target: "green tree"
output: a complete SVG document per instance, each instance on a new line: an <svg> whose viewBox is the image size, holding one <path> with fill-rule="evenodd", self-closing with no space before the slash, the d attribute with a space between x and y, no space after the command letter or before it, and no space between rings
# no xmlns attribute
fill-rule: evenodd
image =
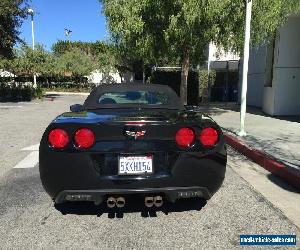
<svg viewBox="0 0 300 250"><path fill-rule="evenodd" d="M92 57L88 54L84 53L80 49L76 48L73 48L67 51L57 58L56 65L56 70L60 75L67 76L69 75L74 76L80 76L89 75L92 71L96 69L96 64Z"/></svg>
<svg viewBox="0 0 300 250"><path fill-rule="evenodd" d="M21 41L19 36L20 32L17 30L21 25L23 20L27 15L26 10L27 12L27 0L1 0L0 3L0 57L4 57L11 58L13 55L13 47L16 43Z"/></svg>
<svg viewBox="0 0 300 250"><path fill-rule="evenodd" d="M44 74L49 72L49 66L51 59L51 55L46 51L42 45L37 44L35 50L30 47L26 45L23 45L19 48L14 50L14 55L12 59L6 60L5 65L5 69L19 76L30 76L34 74L39 75Z"/></svg>
<svg viewBox="0 0 300 250"><path fill-rule="evenodd" d="M103 5L103 10L107 18L108 25L113 40L118 47L126 48L130 52L133 57L142 59L144 63L152 64L169 63L175 64L179 63L182 69L180 94L183 102L187 104L187 78L190 65L196 65L201 64L204 60L205 51L208 44L212 41L221 46L226 50L230 49L238 52L242 51L243 44L245 12L245 0L166 0L162 1L156 0L133 0L129 1L121 0L100 0ZM274 33L279 25L286 20L287 16L291 13L299 10L300 0L254 0L252 28L252 44L254 45L262 42L266 42L270 36L273 37Z"/></svg>
<svg viewBox="0 0 300 250"><path fill-rule="evenodd" d="M14 49L13 58L8 59L4 58L0 59L0 68L8 71L12 73L16 76L32 77L34 74L38 76L42 76L46 78L46 81L48 81L48 77L55 76L59 75L57 64L57 58L53 56L53 54L45 50L42 45L37 44L35 50L32 50L32 48L26 45L24 45L17 49Z"/></svg>
<svg viewBox="0 0 300 250"><path fill-rule="evenodd" d="M106 53L97 53L94 55L88 53L84 50L77 47L71 47L58 54L46 51L43 46L38 44L34 50L30 47L26 45L22 45L21 47L13 50L13 57L9 59L5 58L0 59L0 68L8 71L18 76L30 76L34 75L47 77L54 76L62 77L69 76L81 77L89 74L96 69L100 70L104 73L109 73L116 70L115 64L116 64L115 56L116 52L108 50Z"/></svg>
<svg viewBox="0 0 300 250"><path fill-rule="evenodd" d="M67 52L72 51L75 49L79 50L83 53L91 58L95 63L97 69L107 73L111 72L116 70L118 63L119 65L118 57L119 53L117 53L116 48L114 44L109 44L102 41L90 42L85 42L77 41L73 42L60 40L52 46L52 50L55 56L62 56Z"/></svg>
<svg viewBox="0 0 300 250"><path fill-rule="evenodd" d="M59 56L63 54L68 51L73 50L71 49L75 48L79 49L85 53L95 57L99 54L104 54L113 49L114 45L113 44L109 44L102 41L91 42L73 41L69 41L59 40L52 46L52 50L56 56Z"/></svg>

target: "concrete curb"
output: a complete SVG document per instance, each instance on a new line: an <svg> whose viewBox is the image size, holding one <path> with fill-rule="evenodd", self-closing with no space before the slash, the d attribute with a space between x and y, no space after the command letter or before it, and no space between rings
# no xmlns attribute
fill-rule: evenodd
<svg viewBox="0 0 300 250"><path fill-rule="evenodd" d="M300 190L300 172L296 170L291 169L281 162L273 158L266 154L262 151L252 148L239 140L235 137L224 132L225 139L228 145L229 145L256 163L275 175L283 179L296 188Z"/></svg>
<svg viewBox="0 0 300 250"><path fill-rule="evenodd" d="M83 92L66 92L52 91L48 91L44 93L47 95L76 95L87 96L91 93Z"/></svg>

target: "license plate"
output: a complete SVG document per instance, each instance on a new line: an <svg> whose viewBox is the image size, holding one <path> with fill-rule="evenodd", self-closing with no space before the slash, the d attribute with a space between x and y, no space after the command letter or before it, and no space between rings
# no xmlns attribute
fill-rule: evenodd
<svg viewBox="0 0 300 250"><path fill-rule="evenodd" d="M120 156L119 159L119 172L118 170L119 175L134 175L145 174L149 174L153 173L152 158L152 156Z"/></svg>

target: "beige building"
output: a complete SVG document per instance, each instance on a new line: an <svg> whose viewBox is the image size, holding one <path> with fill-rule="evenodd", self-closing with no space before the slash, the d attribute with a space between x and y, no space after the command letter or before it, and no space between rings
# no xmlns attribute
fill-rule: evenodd
<svg viewBox="0 0 300 250"><path fill-rule="evenodd" d="M287 22L279 29L273 42L268 45L264 45L258 48L252 49L250 53L248 80L247 105L259 107L267 114L274 116L287 116L300 115L300 29L300 14L290 16ZM241 83L241 76L240 78L240 85Z"/></svg>

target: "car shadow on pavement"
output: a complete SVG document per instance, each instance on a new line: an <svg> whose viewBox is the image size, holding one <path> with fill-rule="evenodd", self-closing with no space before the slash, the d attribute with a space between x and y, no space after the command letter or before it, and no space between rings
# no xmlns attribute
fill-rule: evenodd
<svg viewBox="0 0 300 250"><path fill-rule="evenodd" d="M61 97L61 95L59 94L44 94L43 97L45 100L53 101L54 100Z"/></svg>
<svg viewBox="0 0 300 250"><path fill-rule="evenodd" d="M182 212L196 210L194 211L199 211L206 205L206 201L202 199L198 198L182 199L176 201L175 203L165 202L162 207L158 208L154 207L150 208L145 207L143 201L140 197L136 198L131 196L126 203L125 207L121 208L107 208L105 201L101 204L97 206L90 202L70 202L59 204L54 205L55 209L62 213L64 215L70 214L83 215L95 215L98 217L102 216L106 214L108 218L123 218L125 214L130 213L140 213L142 217L146 218L149 217L157 217L157 212L161 212L167 215L173 212Z"/></svg>
<svg viewBox="0 0 300 250"><path fill-rule="evenodd" d="M298 190L290 185L285 181L279 178L275 175L271 173L272 174L268 174L267 177L270 181L283 189L287 190L287 191L300 194L300 190Z"/></svg>
<svg viewBox="0 0 300 250"><path fill-rule="evenodd" d="M294 193L299 193L300 195L300 190L297 190L296 188L292 186L286 181L272 173L265 169L265 171L267 171L266 178L274 184L287 191ZM254 163L255 164L252 160L248 158L241 153L232 148L233 147L228 146L228 154L231 157L233 161L240 162L248 164L250 162L249 161ZM260 172L254 167L250 168L256 172ZM263 169L264 169L262 166L258 166L260 167Z"/></svg>

